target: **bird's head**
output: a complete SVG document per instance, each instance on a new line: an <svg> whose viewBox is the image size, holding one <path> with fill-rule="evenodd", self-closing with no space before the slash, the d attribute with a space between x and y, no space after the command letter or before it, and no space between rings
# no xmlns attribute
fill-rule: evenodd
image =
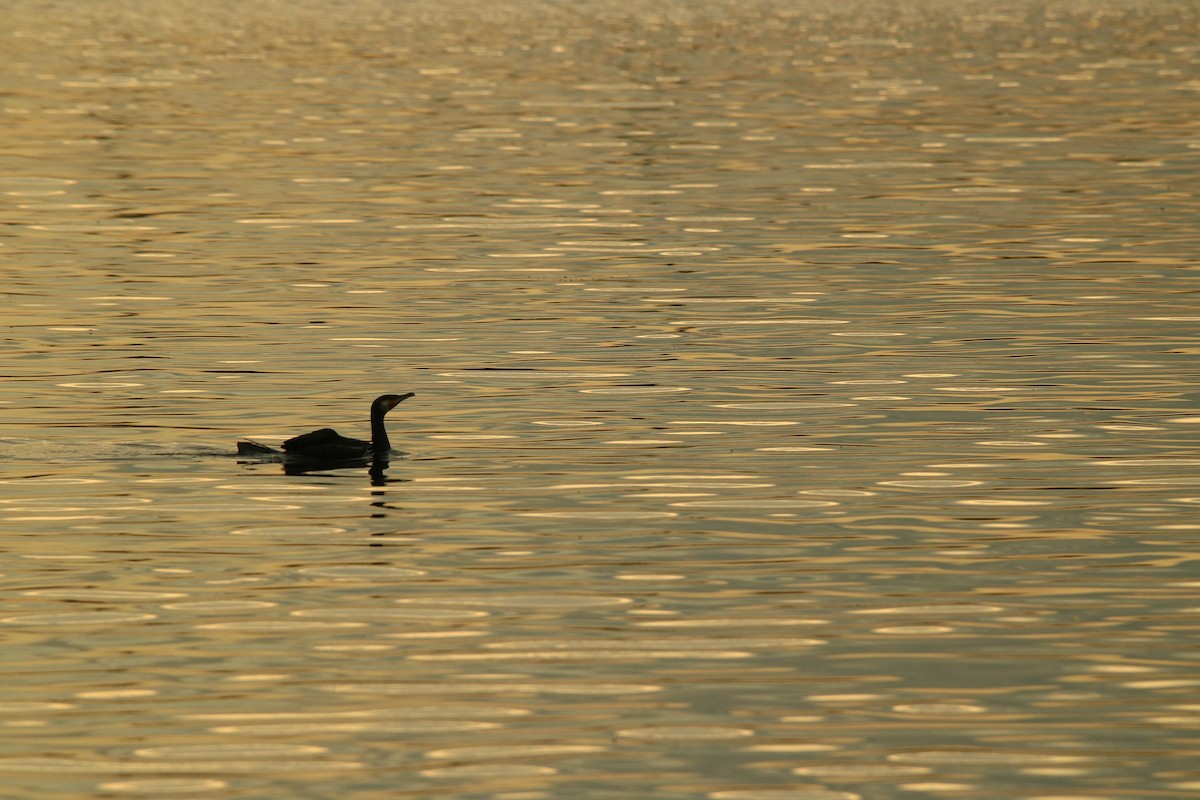
<svg viewBox="0 0 1200 800"><path fill-rule="evenodd" d="M405 400L413 396L415 393L406 393L400 395L390 394L382 395L374 400L372 406L372 410L382 413L386 413Z"/></svg>

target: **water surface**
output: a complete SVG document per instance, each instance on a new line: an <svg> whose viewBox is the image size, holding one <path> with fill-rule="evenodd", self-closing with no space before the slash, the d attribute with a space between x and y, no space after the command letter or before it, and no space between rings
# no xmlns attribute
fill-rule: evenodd
<svg viewBox="0 0 1200 800"><path fill-rule="evenodd" d="M0 773L8 797L677 798L804 800L910 797L1191 797L1200 788L1196 614L1200 606L1195 306L1197 57L1195 8L1171 2L1070 4L678 3L338 3L123 1L102 4L10 2L2 153L4 336L0 485L6 740ZM298 475L231 457L238 437L276 442L319 426L362 437L371 397L416 391L389 419L399 457L379 482L361 468Z"/></svg>

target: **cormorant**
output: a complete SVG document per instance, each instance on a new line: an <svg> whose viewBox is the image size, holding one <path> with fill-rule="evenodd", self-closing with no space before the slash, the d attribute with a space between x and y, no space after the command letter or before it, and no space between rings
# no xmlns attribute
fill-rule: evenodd
<svg viewBox="0 0 1200 800"><path fill-rule="evenodd" d="M398 404L415 395L408 393L400 395L389 394L380 396L372 402L370 413L371 441L343 437L331 428L323 428L293 438L283 442L280 451L253 441L238 441L236 454L244 456L255 456L282 455L285 462L298 462L332 464L342 462L361 462L373 459L386 459L391 447L384 423L384 416Z"/></svg>

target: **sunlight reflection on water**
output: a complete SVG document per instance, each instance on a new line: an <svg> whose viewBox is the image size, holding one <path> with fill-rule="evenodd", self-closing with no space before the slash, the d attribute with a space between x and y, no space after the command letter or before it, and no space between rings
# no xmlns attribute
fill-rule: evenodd
<svg viewBox="0 0 1200 800"><path fill-rule="evenodd" d="M7 108L6 338L0 512L9 596L0 623L17 664L0 699L0 724L23 733L0 761L7 797L28 798L205 793L392 798L396 788L437 797L625 796L727 800L850 800L902 793L1109 797L1130 787L1171 798L1195 791L1196 522L1194 224L1195 10L1171 3L955 4L667 3L650 10L599 0L579 4L418 2L266 0L182 8L178 0L121 0L96 8L15 1L5 27ZM275 443L324 424L365 437L370 397L408 390L419 395L388 419L398 454L373 479L364 466L286 475L281 465L232 457L239 436Z"/></svg>

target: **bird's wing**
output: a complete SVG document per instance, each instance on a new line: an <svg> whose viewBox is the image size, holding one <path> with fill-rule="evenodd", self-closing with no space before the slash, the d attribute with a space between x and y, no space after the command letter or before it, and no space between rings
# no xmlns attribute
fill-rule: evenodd
<svg viewBox="0 0 1200 800"><path fill-rule="evenodd" d="M330 428L323 428L295 437L282 443L282 450L287 451L315 448L334 443L344 439L336 431Z"/></svg>

